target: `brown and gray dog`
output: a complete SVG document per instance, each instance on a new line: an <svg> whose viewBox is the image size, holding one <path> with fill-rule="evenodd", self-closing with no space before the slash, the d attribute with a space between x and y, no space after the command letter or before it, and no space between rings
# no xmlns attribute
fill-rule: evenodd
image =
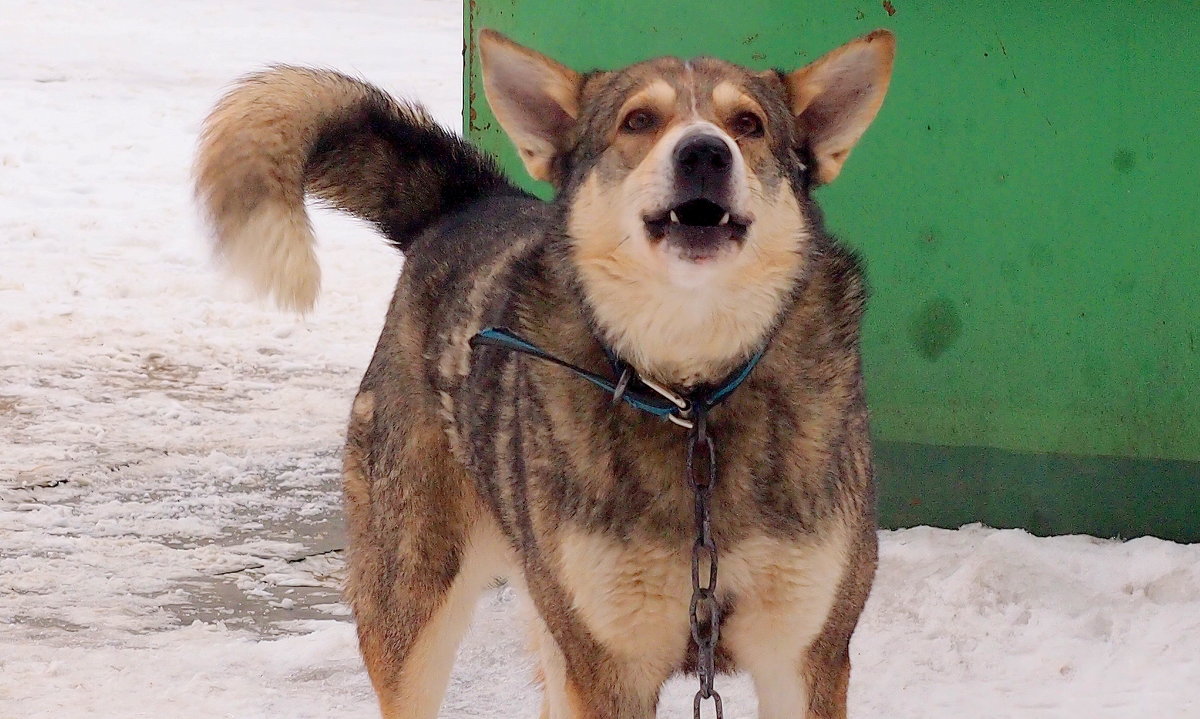
<svg viewBox="0 0 1200 719"><path fill-rule="evenodd" d="M894 37L874 31L793 72L753 72L716 59L655 59L617 71L575 72L492 31L479 36L487 97L531 175L554 184L558 198L547 204L513 187L487 156L435 125L419 107L399 103L371 85L332 72L280 67L248 78L224 98L207 121L199 152L196 187L224 258L282 305L304 311L315 299L320 280L304 201L306 193L374 224L407 258L375 353L353 406L345 454L344 490L351 535L348 589L365 661L385 717L435 717L456 649L482 590L497 576L509 576L531 599L531 631L544 683L544 718L652 718L663 681L696 663L688 629L694 500L684 478L683 429L613 400L561 367L487 346L472 350L468 340L485 326L506 326L558 357L596 373L612 375L606 348L648 378L682 392L717 384L765 346L765 355L744 384L708 416L721 457L712 528L721 550L719 597L724 617L717 660L721 670L743 669L754 679L761 717L844 717L850 666L848 644L872 582L877 556L872 471L858 342L865 295L859 262L825 232L811 190L834 179L882 103L892 71Z"/></svg>

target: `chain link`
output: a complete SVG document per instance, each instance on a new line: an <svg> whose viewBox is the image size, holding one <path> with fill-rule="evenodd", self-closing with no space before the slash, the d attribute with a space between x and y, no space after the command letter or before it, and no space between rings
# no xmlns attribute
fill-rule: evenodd
<svg viewBox="0 0 1200 719"><path fill-rule="evenodd" d="M712 534L710 502L717 480L717 471L715 447L707 430L706 415L697 406L687 440L686 467L687 480L695 498L695 518L696 536L691 555L692 597L690 602L689 617L692 638L697 648L697 661L700 687L693 700L694 719L701 719L701 705L704 700L712 700L716 719L723 719L723 709L721 697L713 687L715 676L715 652L719 639L721 615L716 590L718 567L718 550ZM707 565L707 572L701 570L702 565Z"/></svg>

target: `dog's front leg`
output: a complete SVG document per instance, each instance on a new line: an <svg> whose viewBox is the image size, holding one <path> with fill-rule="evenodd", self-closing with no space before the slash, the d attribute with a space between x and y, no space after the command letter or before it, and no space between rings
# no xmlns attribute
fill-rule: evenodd
<svg viewBox="0 0 1200 719"><path fill-rule="evenodd" d="M450 456L445 435L435 422L388 422L388 441L379 442L371 394L364 393L356 400L345 455L345 495L350 534L347 593L356 618L361 652L385 719L435 719L442 700L456 649L467 627L478 598L490 579L504 571L504 545L490 517L481 509L472 482Z"/></svg>
<svg viewBox="0 0 1200 719"><path fill-rule="evenodd" d="M687 620L689 567L680 547L644 541L628 544L604 534L563 526L547 539L538 555L544 559L527 564L525 581L537 612L534 624L534 644L538 648L545 689L542 719L653 719L662 683L683 664L690 636Z"/></svg>
<svg viewBox="0 0 1200 719"><path fill-rule="evenodd" d="M549 631L541 618L533 619L534 644L537 651L543 687L543 698L540 719L654 719L659 690L668 673L654 670L643 662L629 659L621 660L590 642L585 646L575 639L565 652Z"/></svg>
<svg viewBox="0 0 1200 719"><path fill-rule="evenodd" d="M748 565L747 584L739 594L737 608L722 631L722 640L730 648L738 668L749 673L755 685L760 719L845 719L847 690L850 667L848 645L863 606L875 565L875 536L873 531L834 524L817 533L815 538L796 541L762 540L745 543L732 557Z"/></svg>

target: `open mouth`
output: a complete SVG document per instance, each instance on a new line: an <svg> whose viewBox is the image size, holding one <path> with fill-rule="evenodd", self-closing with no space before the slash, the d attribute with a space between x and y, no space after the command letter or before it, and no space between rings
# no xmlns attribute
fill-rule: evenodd
<svg viewBox="0 0 1200 719"><path fill-rule="evenodd" d="M731 246L743 243L750 223L748 219L735 214L716 202L701 198L686 201L643 218L649 237L653 242L665 241L680 252L684 258L696 262L710 259Z"/></svg>

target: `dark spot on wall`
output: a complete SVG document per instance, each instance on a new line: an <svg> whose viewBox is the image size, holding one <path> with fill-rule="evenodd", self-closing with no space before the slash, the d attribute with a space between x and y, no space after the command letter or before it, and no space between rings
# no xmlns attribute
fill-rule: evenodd
<svg viewBox="0 0 1200 719"><path fill-rule="evenodd" d="M1114 154L1112 161L1113 168L1122 174L1127 174L1133 170L1137 161L1136 155L1130 150L1123 148L1119 148Z"/></svg>
<svg viewBox="0 0 1200 719"><path fill-rule="evenodd" d="M858 20L863 20L865 17L865 13L860 9L856 8L856 12L855 19Z"/></svg>
<svg viewBox="0 0 1200 719"><path fill-rule="evenodd" d="M918 233L916 239L916 247L919 251L926 252L936 251L938 242L937 229L930 227Z"/></svg>
<svg viewBox="0 0 1200 719"><path fill-rule="evenodd" d="M894 16L896 13L896 9L893 3L889 0L883 0L883 7L889 16Z"/></svg>
<svg viewBox="0 0 1200 719"><path fill-rule="evenodd" d="M935 361L957 341L962 331L962 320L953 302L946 297L937 297L926 301L912 317L909 324L909 336L915 348L921 356L930 361Z"/></svg>
<svg viewBox="0 0 1200 719"><path fill-rule="evenodd" d="M1026 254L1029 266L1036 270L1042 270L1054 267L1058 261L1054 246L1047 243L1035 243L1028 246Z"/></svg>

